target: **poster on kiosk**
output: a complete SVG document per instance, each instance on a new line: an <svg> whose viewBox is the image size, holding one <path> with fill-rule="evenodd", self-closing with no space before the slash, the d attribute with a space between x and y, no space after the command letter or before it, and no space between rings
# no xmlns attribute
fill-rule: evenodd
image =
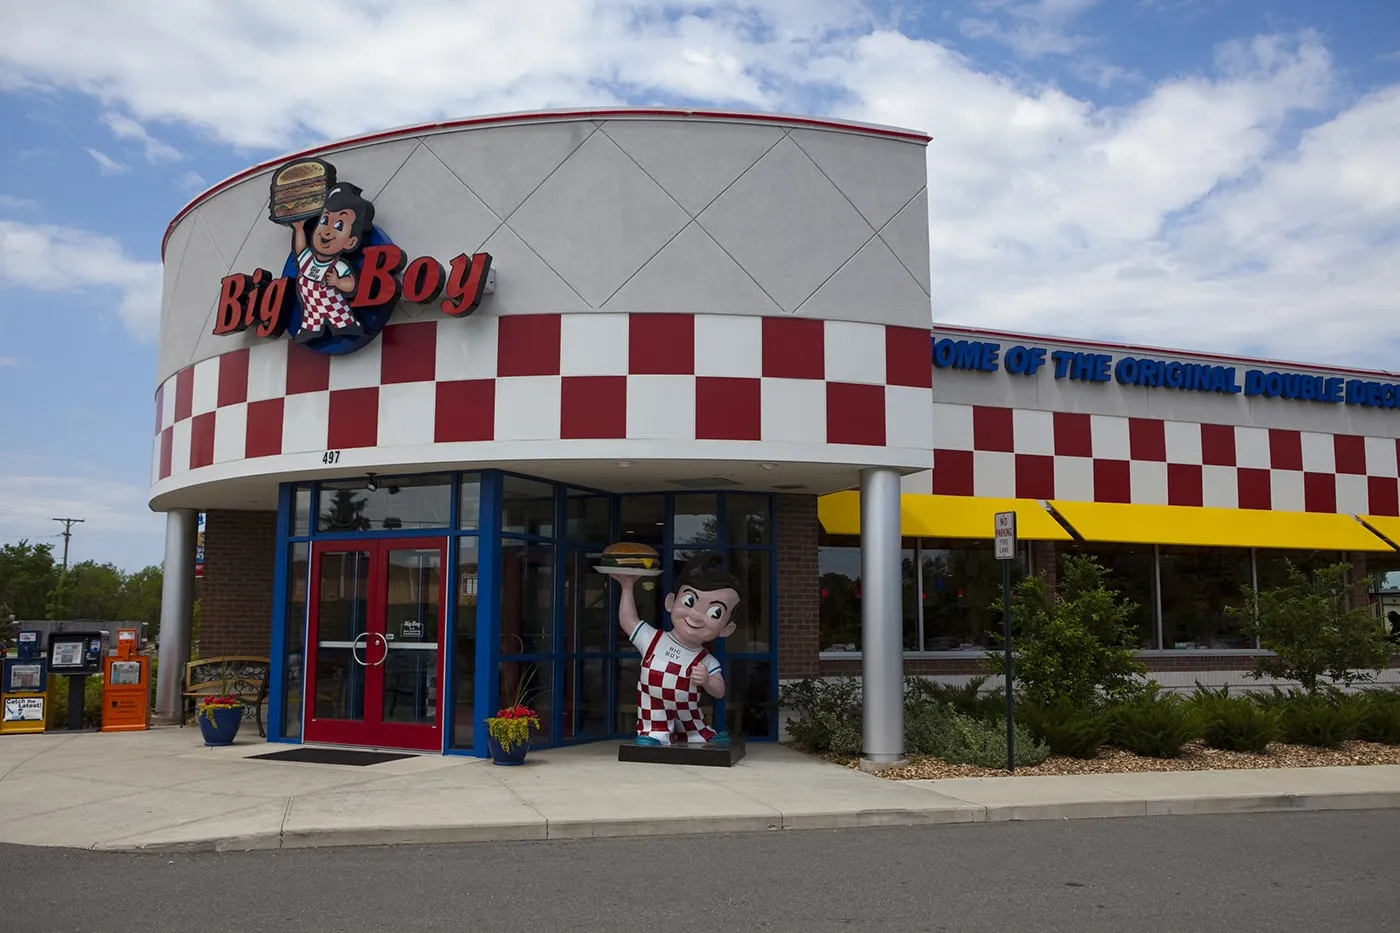
<svg viewBox="0 0 1400 933"><path fill-rule="evenodd" d="M103 732L140 731L148 729L150 704L149 673L149 659L138 652L138 634L136 629L118 629L115 652L105 659L101 728Z"/></svg>
<svg viewBox="0 0 1400 933"><path fill-rule="evenodd" d="M23 630L19 633L17 657L4 660L0 678L0 734L19 733L37 733L45 731L46 711L47 670L45 660L40 651L40 632L32 630Z"/></svg>

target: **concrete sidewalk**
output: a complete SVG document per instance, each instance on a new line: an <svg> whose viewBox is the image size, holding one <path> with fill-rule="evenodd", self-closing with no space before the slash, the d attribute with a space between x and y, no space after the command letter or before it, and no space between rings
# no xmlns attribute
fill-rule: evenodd
<svg viewBox="0 0 1400 933"><path fill-rule="evenodd" d="M826 828L904 824L1308 810L1400 808L1400 766L960 779L893 782L827 763L777 745L754 744L741 764L729 769L618 763L615 742L533 753L525 766L505 769L474 758L423 756L363 767L249 760L249 756L289 748L252 739L219 750L203 747L197 729L161 728L141 734L13 735L0 738L0 842L113 850L224 850Z"/></svg>

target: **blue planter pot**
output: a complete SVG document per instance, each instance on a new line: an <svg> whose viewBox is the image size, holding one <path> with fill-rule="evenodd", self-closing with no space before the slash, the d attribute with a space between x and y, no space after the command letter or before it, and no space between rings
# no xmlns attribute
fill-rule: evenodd
<svg viewBox="0 0 1400 933"><path fill-rule="evenodd" d="M516 745L508 752L492 737L488 734L487 738L490 755L494 764L508 766L518 766L525 761L529 748L529 741Z"/></svg>
<svg viewBox="0 0 1400 933"><path fill-rule="evenodd" d="M244 710L242 706L229 708L217 708L211 711L201 711L197 718L206 746L226 746L232 744L240 728ZM213 722L209 721L212 715Z"/></svg>

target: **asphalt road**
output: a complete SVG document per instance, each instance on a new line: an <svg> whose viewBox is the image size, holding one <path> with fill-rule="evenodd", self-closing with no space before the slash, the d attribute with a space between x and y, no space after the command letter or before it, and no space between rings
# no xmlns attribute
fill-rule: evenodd
<svg viewBox="0 0 1400 933"><path fill-rule="evenodd" d="M0 932L23 933L106 930L161 931L285 931L642 930L666 933L755 930L1060 931L1234 931L1394 931L1400 928L1400 811L1133 819L449 846L354 848L227 854L147 855L0 846Z"/></svg>

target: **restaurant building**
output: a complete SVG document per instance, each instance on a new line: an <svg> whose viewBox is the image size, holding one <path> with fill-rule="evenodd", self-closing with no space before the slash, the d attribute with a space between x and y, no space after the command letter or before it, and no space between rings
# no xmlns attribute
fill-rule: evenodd
<svg viewBox="0 0 1400 933"><path fill-rule="evenodd" d="M683 560L700 550L719 550L744 585L737 631L716 648L729 686L713 717L754 740L778 738L781 681L862 672L873 703L892 714L865 741L870 758L897 760L900 671L959 677L978 671L998 575L989 541L994 512L1015 509L1022 546L1017 572L1053 572L1065 553L1096 553L1136 604L1142 647L1157 676L1237 676L1255 650L1233 634L1223 613L1243 584L1268 586L1287 557L1307 563L1345 557L1357 578L1394 566L1400 534L1395 386L1374 374L930 326L926 135L887 127L761 114L644 109L520 114L406 128L343 141L253 167L195 198L167 229L150 507L168 514L158 713L176 713L181 662L191 649L196 516L205 516L198 654L269 658L268 739L484 755L484 716L523 693L543 716L542 746L626 736L634 731L637 654L616 626L615 586L591 569L609 542L645 541L660 553L665 573L639 595L653 620Z"/></svg>

